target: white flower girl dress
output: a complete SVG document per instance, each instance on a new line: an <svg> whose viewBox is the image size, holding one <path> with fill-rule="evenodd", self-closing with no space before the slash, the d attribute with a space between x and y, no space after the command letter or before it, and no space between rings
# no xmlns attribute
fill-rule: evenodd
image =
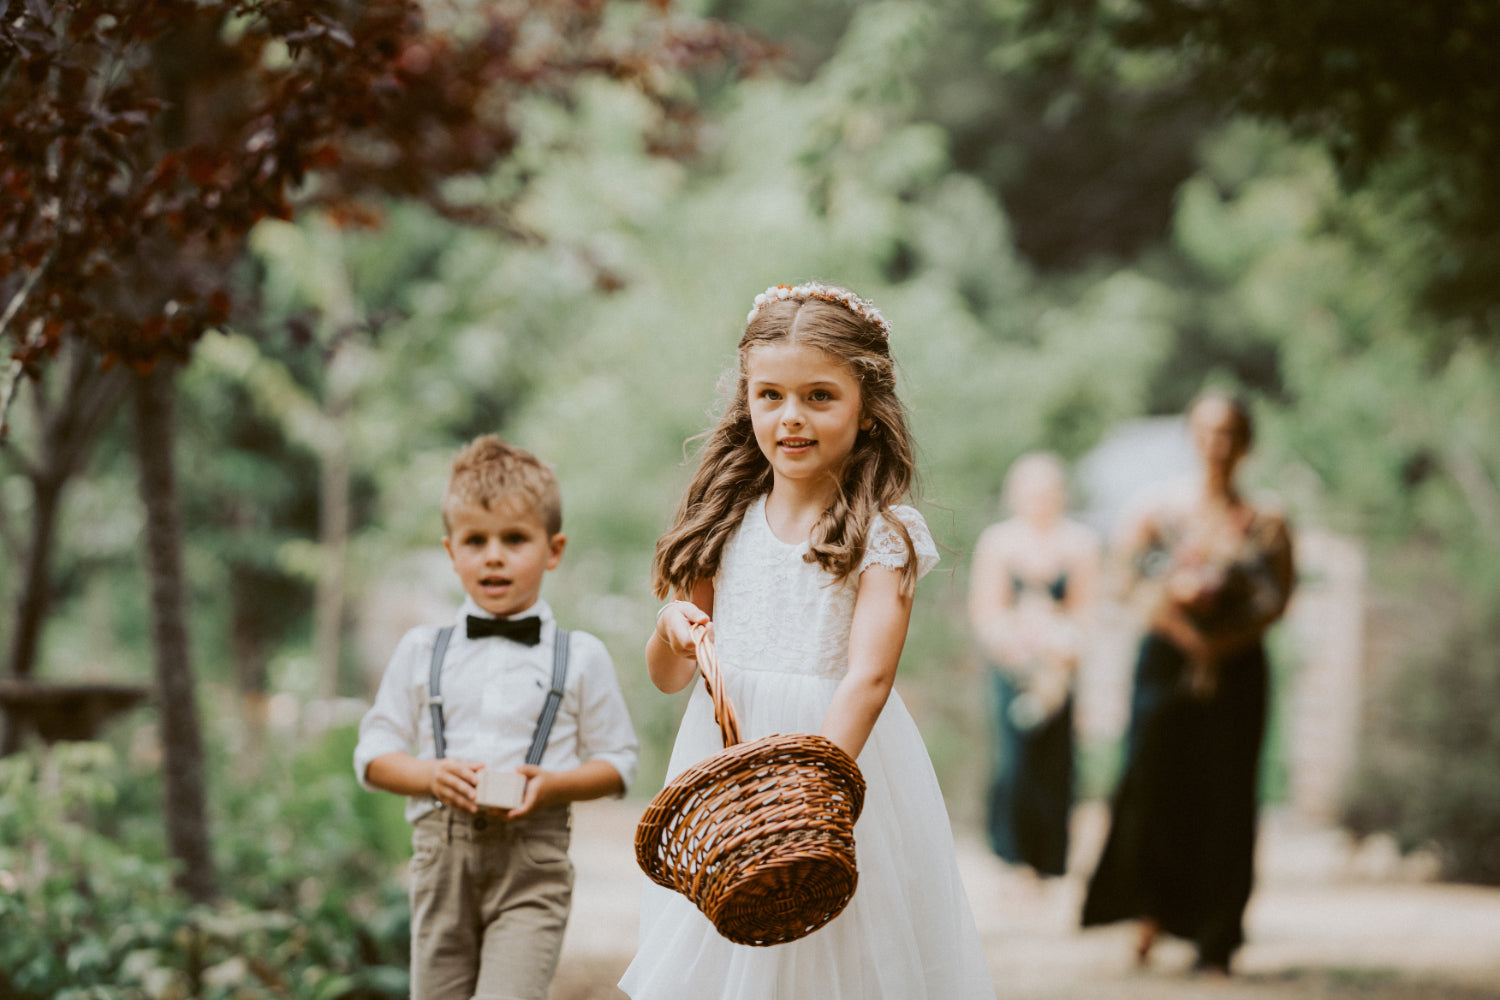
<svg viewBox="0 0 1500 1000"><path fill-rule="evenodd" d="M995 993L956 865L951 829L943 798L920 733L898 694L893 691L857 761L868 785L864 808L855 828L859 886L843 913L801 940L768 947L738 945L725 940L689 899L645 880L638 953L619 985L634 1000L994 1000ZM817 564L802 561L808 543L784 543L770 531L763 497L752 504L724 552L715 585L714 632L719 662L746 742L771 733L819 731L834 692L844 674L858 577L837 585ZM667 779L723 747L704 686L696 682L669 762ZM863 564L900 568L908 558L904 542L891 526L880 520L871 532ZM922 575L939 561L936 547L921 514L903 505L892 510L912 535Z"/></svg>

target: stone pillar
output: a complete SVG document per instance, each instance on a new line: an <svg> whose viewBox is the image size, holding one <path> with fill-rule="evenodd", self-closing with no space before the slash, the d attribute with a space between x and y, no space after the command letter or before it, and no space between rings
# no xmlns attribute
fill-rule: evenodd
<svg viewBox="0 0 1500 1000"><path fill-rule="evenodd" d="M1348 780L1355 764L1363 692L1365 555L1361 546L1353 539L1318 529L1300 531L1296 538L1299 584L1283 628L1289 629L1293 656L1290 689L1281 693L1286 728L1284 749L1288 758L1290 806L1300 818L1323 823L1336 823Z"/></svg>

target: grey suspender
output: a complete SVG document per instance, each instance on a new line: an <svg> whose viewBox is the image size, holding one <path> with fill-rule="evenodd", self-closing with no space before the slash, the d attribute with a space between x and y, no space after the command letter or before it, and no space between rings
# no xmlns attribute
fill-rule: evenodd
<svg viewBox="0 0 1500 1000"><path fill-rule="evenodd" d="M533 765L540 763L563 696L568 662L569 632L558 627L555 631L553 668L550 688L541 714L536 725L526 762ZM446 749L442 708L443 698L440 692L441 666L455 626L445 626L437 634L432 654L429 677L429 702L432 715L435 756L442 759L446 754Z"/></svg>
<svg viewBox="0 0 1500 1000"><path fill-rule="evenodd" d="M440 690L440 680L441 668L454 627L450 625L438 630L431 658L429 682L429 701L432 719L436 758L446 757L446 750L442 710L443 700Z"/></svg>
<svg viewBox="0 0 1500 1000"><path fill-rule="evenodd" d="M554 642L554 659L551 685L541 714L538 719L526 763L536 765L540 764L563 696L567 670L569 650L569 632L556 627Z"/></svg>

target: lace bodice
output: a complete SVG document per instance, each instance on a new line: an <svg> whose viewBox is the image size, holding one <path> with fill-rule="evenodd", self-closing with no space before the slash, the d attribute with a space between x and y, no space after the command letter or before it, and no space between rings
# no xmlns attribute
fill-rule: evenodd
<svg viewBox="0 0 1500 1000"><path fill-rule="evenodd" d="M760 670L839 678L847 671L848 644L859 574L839 584L816 563L803 561L809 544L782 542L771 530L765 515L765 496L750 505L739 528L726 545L715 582L714 629L720 663L729 669ZM905 542L884 518L872 529L859 572L874 564L900 569L908 559ZM939 555L921 513L905 505L892 508L888 514L899 519L909 532L917 553L919 578L937 564Z"/></svg>

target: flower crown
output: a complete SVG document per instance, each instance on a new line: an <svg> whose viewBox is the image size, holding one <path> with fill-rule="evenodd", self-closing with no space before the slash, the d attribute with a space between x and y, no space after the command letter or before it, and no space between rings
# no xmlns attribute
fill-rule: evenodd
<svg viewBox="0 0 1500 1000"><path fill-rule="evenodd" d="M747 324L752 321L763 306L771 301L796 299L800 300L817 299L840 305L858 317L874 326L888 342L891 331L889 322L871 302L842 287L815 282L809 282L793 286L781 284L773 286L755 297L753 305L747 316Z"/></svg>

